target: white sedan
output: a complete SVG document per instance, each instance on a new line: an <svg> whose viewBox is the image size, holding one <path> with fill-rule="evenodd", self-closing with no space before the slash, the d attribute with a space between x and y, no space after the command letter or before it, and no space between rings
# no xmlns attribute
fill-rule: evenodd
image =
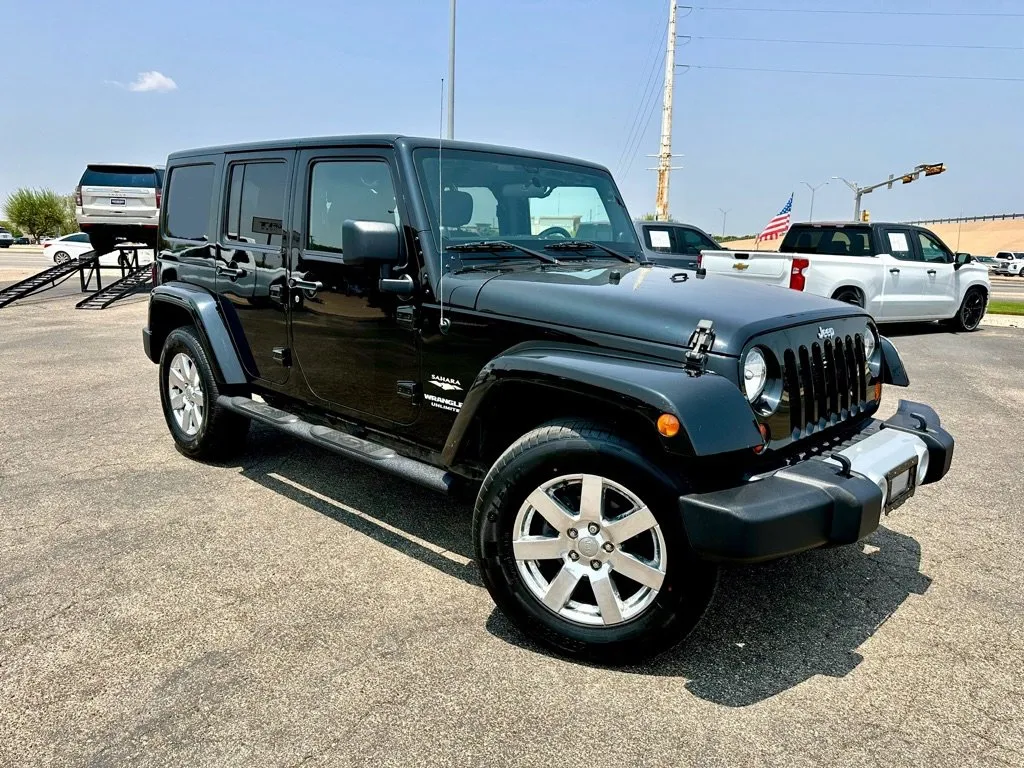
<svg viewBox="0 0 1024 768"><path fill-rule="evenodd" d="M62 264L81 257L85 254L93 251L87 234L79 232L67 235L45 242L43 250L44 256L56 264ZM100 257L99 261L102 266L120 266L121 253L117 249ZM153 253L151 249L141 248L139 252L139 266L153 261Z"/></svg>

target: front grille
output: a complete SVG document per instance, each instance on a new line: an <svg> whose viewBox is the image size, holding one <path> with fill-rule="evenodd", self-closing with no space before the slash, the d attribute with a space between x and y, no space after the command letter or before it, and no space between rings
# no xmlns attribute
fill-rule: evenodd
<svg viewBox="0 0 1024 768"><path fill-rule="evenodd" d="M838 423L862 411L868 400L868 376L863 337L857 334L785 350L783 357L784 394L788 396L791 430L799 437Z"/></svg>

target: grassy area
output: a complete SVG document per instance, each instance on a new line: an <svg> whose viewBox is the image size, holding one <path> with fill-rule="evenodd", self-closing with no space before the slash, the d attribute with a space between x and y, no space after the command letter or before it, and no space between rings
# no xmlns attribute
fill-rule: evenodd
<svg viewBox="0 0 1024 768"><path fill-rule="evenodd" d="M994 314L1015 315L1024 316L1024 303L1003 301L991 301L988 305L987 314Z"/></svg>

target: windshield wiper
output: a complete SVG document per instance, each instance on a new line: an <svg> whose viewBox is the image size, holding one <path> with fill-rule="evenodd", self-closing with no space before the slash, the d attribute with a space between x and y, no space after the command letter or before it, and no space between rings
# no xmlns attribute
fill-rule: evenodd
<svg viewBox="0 0 1024 768"><path fill-rule="evenodd" d="M631 263L637 260L636 259L602 245L593 242L580 240L566 240L552 243L544 246L547 249L554 250L579 251L591 249L596 249L601 250L622 261Z"/></svg>
<svg viewBox="0 0 1024 768"><path fill-rule="evenodd" d="M464 252L494 252L516 250L544 262L555 264L560 263L558 259L551 256L507 241L493 240L483 240L454 244L446 246L446 250Z"/></svg>

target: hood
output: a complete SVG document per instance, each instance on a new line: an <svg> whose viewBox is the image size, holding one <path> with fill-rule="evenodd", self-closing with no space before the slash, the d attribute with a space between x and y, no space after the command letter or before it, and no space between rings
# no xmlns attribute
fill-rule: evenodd
<svg viewBox="0 0 1024 768"><path fill-rule="evenodd" d="M675 268L624 263L610 266L574 265L536 267L493 275L471 290L453 291L452 300L479 311L685 348L698 321L712 319L716 338L712 351L719 354L738 355L747 339L767 331L843 317L868 316L862 309L828 299L775 286L765 286L738 279L697 279L694 272L683 272Z"/></svg>

